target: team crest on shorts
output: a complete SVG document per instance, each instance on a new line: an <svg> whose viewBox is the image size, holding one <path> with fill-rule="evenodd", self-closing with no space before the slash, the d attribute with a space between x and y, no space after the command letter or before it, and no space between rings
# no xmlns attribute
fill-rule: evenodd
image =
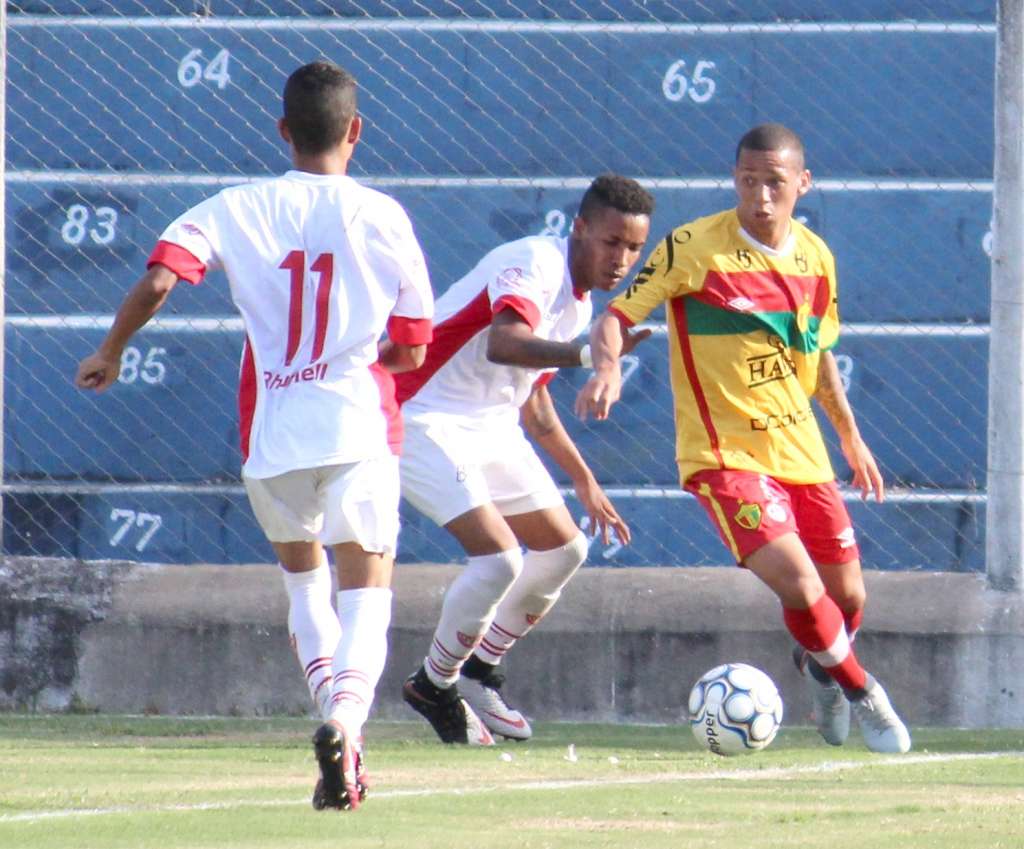
<svg viewBox="0 0 1024 849"><path fill-rule="evenodd" d="M734 517L734 521L742 527L748 530L757 530L760 526L762 518L762 512L760 504L741 502L741 505Z"/></svg>

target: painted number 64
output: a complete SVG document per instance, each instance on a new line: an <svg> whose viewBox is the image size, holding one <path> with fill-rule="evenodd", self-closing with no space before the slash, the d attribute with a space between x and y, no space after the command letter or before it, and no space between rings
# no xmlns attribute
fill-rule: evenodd
<svg viewBox="0 0 1024 849"><path fill-rule="evenodd" d="M180 62L177 71L177 78L180 85L184 88L192 88L204 80L215 84L219 90L224 90L230 81L229 66L230 55L227 49L220 49L209 62L204 64L202 60L202 52L198 47L189 51Z"/></svg>

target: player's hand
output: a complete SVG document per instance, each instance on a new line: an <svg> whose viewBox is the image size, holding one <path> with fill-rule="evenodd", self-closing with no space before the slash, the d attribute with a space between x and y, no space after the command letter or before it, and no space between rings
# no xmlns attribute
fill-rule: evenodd
<svg viewBox="0 0 1024 849"><path fill-rule="evenodd" d="M603 490L594 478L590 477L586 481L575 484L574 488L578 499L589 517L589 527L592 533L600 532L604 545L610 544L612 531L623 545L630 544L631 534L629 527L619 515Z"/></svg>
<svg viewBox="0 0 1024 849"><path fill-rule="evenodd" d="M621 395L621 373L617 368L604 373L595 373L578 393L574 408L576 415L584 422L590 414L597 420L607 420L611 408L619 399Z"/></svg>
<svg viewBox="0 0 1024 849"><path fill-rule="evenodd" d="M862 438L857 434L841 442L842 451L853 473L853 486L861 491L862 500L866 500L873 492L877 503L883 503L885 489L884 482L873 455Z"/></svg>
<svg viewBox="0 0 1024 849"><path fill-rule="evenodd" d="M631 352L642 342L650 337L653 331L650 328L633 331L623 328L622 337L622 344L621 355L625 355Z"/></svg>
<svg viewBox="0 0 1024 849"><path fill-rule="evenodd" d="M75 378L75 386L84 389L93 389L98 392L104 391L116 381L120 373L121 364L119 356L114 358L95 352L82 360L79 364Z"/></svg>

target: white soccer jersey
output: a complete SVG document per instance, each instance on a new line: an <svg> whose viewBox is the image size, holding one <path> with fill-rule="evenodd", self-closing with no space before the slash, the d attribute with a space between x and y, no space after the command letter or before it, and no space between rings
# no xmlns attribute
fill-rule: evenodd
<svg viewBox="0 0 1024 849"><path fill-rule="evenodd" d="M426 361L420 369L395 376L399 400L406 418L437 412L462 416L485 430L496 425L518 425L519 410L543 370L491 363L485 356L492 315L508 307L521 314L538 337L555 341L571 341L587 328L593 315L590 294L574 292L568 266L568 240L542 236L531 236L496 247L437 301L433 343L428 347Z"/></svg>
<svg viewBox="0 0 1024 849"><path fill-rule="evenodd" d="M254 478L270 477L296 469L351 462L388 454L387 421L382 408L390 401L388 383L374 367L378 341L386 329L394 342L419 345L430 340L433 298L423 256L405 210L393 199L343 176L291 171L277 178L229 188L184 213L165 230L148 264L161 263L188 281L198 284L207 269L224 269L247 332L238 391L244 475Z"/></svg>

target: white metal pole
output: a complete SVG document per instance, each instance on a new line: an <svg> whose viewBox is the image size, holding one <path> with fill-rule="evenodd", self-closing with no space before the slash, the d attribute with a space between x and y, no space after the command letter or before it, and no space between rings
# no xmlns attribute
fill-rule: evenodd
<svg viewBox="0 0 1024 849"><path fill-rule="evenodd" d="M6 81L7 59L7 16L5 0L0 0L0 486L5 482L4 453L4 420L5 400L4 396L5 356L6 243L6 211L5 207L6 193L6 151L5 147L6 131ZM0 559L3 555L3 533L4 499L2 490L0 490Z"/></svg>
<svg viewBox="0 0 1024 849"><path fill-rule="evenodd" d="M1020 592L1024 589L1024 173L1024 16L1020 0L998 0L995 97L995 143L990 355L989 360L988 444L986 547L986 569L990 588Z"/></svg>

